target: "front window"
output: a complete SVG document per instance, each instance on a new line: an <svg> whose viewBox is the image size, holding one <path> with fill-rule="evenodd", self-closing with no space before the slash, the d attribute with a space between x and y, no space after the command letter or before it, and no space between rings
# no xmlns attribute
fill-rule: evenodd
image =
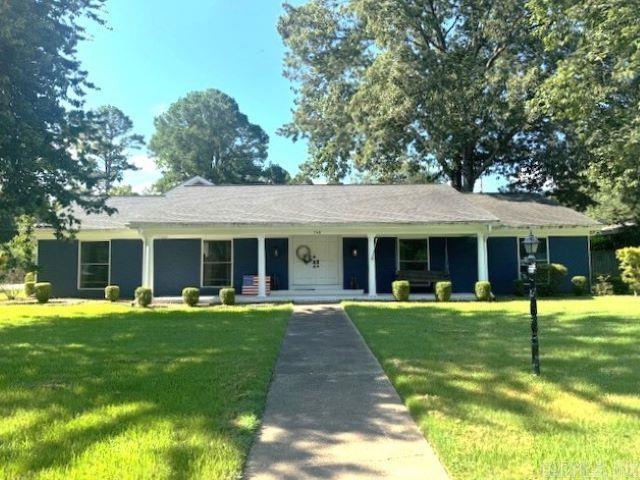
<svg viewBox="0 0 640 480"><path fill-rule="evenodd" d="M548 245L547 238L543 237L542 238L538 237L539 242L538 247L536 254L536 265L549 264L548 251ZM522 278L526 278L528 274L528 267L527 254L524 247L524 238L519 238L520 269L520 273Z"/></svg>
<svg viewBox="0 0 640 480"><path fill-rule="evenodd" d="M80 247L80 274L79 287L82 289L102 289L109 285L110 255L110 241L96 241L94 242L81 242Z"/></svg>
<svg viewBox="0 0 640 480"><path fill-rule="evenodd" d="M232 244L230 240L217 240L215 241L205 241L203 245L203 286L212 287L226 287L232 285Z"/></svg>
<svg viewBox="0 0 640 480"><path fill-rule="evenodd" d="M399 270L404 271L408 270L419 271L428 271L428 240L426 239L399 239Z"/></svg>

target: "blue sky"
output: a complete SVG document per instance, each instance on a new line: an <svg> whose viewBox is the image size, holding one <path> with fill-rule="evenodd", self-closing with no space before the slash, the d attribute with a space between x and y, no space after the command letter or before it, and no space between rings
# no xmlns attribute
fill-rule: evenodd
<svg viewBox="0 0 640 480"><path fill-rule="evenodd" d="M292 141L276 134L276 130L290 119L294 99L290 83L282 74L284 48L276 29L277 21L282 12L282 0L108 0L105 7L108 27L90 24L88 29L92 39L79 45L78 54L91 79L100 89L88 93L87 104L91 108L107 104L116 105L133 120L136 133L143 134L148 142L153 132L153 118L189 91L216 88L234 97L242 110L253 123L259 124L270 136L269 161L279 164L294 174L307 156L306 143ZM151 185L160 175L145 149L134 153L133 160L142 170L127 173L124 180L139 191ZM495 190L495 179L491 178L484 181L484 190ZM297 0L290 3L299 4L304 0Z"/></svg>
<svg viewBox="0 0 640 480"><path fill-rule="evenodd" d="M133 120L136 132L144 135L147 142L153 132L153 118L189 91L215 87L234 97L252 122L259 124L270 136L269 160L294 173L307 156L306 144L276 135L276 130L290 119L293 99L289 81L282 76L282 63L284 48L276 29L277 20L282 11L281 0L108 0L106 6L108 29L94 24L89 26L89 32L93 38L79 45L79 56L93 81L101 90L89 92L87 103L89 108L110 103L120 108ZM142 171L128 173L124 180L141 190L160 176L144 150L134 156Z"/></svg>

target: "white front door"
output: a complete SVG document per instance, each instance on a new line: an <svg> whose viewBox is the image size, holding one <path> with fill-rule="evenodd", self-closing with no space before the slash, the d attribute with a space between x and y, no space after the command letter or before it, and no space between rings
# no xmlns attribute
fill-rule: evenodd
<svg viewBox="0 0 640 480"><path fill-rule="evenodd" d="M330 286L339 287L340 283L340 248L339 237L322 235L315 236L301 236L292 238L292 246L293 288L314 288L317 286ZM305 246L309 248L310 254L310 261L306 263L298 257L298 252L306 249L298 249Z"/></svg>

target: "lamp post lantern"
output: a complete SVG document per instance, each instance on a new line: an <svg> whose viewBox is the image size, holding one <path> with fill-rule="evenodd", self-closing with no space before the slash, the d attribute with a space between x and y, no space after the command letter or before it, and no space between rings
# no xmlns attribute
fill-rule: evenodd
<svg viewBox="0 0 640 480"><path fill-rule="evenodd" d="M529 281L530 299L531 331L532 372L535 375L540 375L539 346L538 337L537 307L536 288L536 253L539 245L539 241L531 231L530 234L523 240L525 252L527 255Z"/></svg>

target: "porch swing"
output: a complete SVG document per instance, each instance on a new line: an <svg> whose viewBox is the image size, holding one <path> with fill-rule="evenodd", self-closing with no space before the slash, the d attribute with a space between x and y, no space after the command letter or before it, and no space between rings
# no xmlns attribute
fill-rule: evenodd
<svg viewBox="0 0 640 480"><path fill-rule="evenodd" d="M448 251L448 240L445 236L444 253L444 271L426 270L398 270L396 273L396 279L408 281L411 287L426 288L430 288L440 281L446 281L450 280L449 258Z"/></svg>

